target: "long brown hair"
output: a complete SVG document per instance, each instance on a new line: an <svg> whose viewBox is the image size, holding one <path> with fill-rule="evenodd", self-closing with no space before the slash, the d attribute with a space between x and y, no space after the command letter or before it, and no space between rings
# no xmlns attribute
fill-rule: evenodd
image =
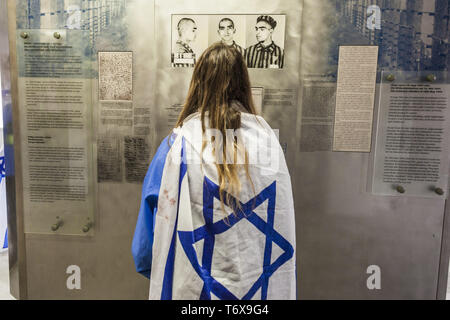
<svg viewBox="0 0 450 320"><path fill-rule="evenodd" d="M234 47L218 42L206 49L195 66L186 101L178 119L176 127L182 126L184 120L190 115L200 111L203 134L206 130L205 119L207 115L209 122L209 128L217 129L222 133L223 141L222 159L226 158L226 129L237 129L241 127L241 113L236 107L237 102L247 113L256 114L252 97L248 71L242 54ZM223 209L224 199L223 197L226 191L228 205L235 211L240 207L239 203L231 203L230 193L238 197L241 189L241 184L238 177L239 164L234 163L226 163L229 161L222 161L223 163L216 163L218 173L220 201ZM250 178L248 168L248 156L245 150L239 150L245 152L245 162L244 166L246 174L253 188L253 184ZM244 148L233 141L234 154L235 156L238 148ZM202 150L207 143L204 140Z"/></svg>

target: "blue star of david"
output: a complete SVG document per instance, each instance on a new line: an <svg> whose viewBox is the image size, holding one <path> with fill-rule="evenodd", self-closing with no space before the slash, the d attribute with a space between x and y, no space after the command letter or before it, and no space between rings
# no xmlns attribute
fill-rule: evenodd
<svg viewBox="0 0 450 320"><path fill-rule="evenodd" d="M276 192L276 180L247 203L243 203L231 196L230 197L232 203L241 203L241 208L237 214L232 213L228 216L228 220L221 220L215 223L213 221L213 208L214 198L220 199L218 186L206 177L204 180L203 197L203 213L205 221L205 225L200 227L193 231L178 231L179 238L182 246L191 264L204 283L200 297L200 299L211 300L211 292L220 299L233 300L238 298L223 285L211 276L211 268L213 256L215 240L215 235L226 232L243 219L247 219L252 224L262 233L266 236L263 266L263 272L251 287L249 291L242 297L242 300L247 300L252 298L261 287L261 300L267 299L269 279L277 269L290 259L292 258L294 250L291 244L274 229L275 204ZM262 204L268 198L267 222L257 215L253 210ZM194 248L194 244L204 239L203 253L201 266L198 260L196 252ZM284 252L271 264L272 246L272 242L276 243ZM224 196L224 202L228 207L227 196Z"/></svg>

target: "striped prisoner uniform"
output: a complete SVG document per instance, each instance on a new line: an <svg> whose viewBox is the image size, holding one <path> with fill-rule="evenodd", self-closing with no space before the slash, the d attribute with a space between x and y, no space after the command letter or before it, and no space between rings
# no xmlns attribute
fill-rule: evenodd
<svg viewBox="0 0 450 320"><path fill-rule="evenodd" d="M194 65L196 61L195 54L191 47L186 43L180 40L178 40L175 46L174 51L172 54L172 66L175 67L194 67ZM175 59L191 59L193 63L174 63Z"/></svg>
<svg viewBox="0 0 450 320"><path fill-rule="evenodd" d="M272 42L269 46L265 47L260 43L258 43L255 45L251 46L245 50L245 58L248 68L283 68L284 62L284 51L272 41Z"/></svg>

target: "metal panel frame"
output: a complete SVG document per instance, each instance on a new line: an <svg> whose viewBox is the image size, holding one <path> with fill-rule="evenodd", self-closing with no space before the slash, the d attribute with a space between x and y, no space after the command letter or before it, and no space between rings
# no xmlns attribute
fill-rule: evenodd
<svg viewBox="0 0 450 320"><path fill-rule="evenodd" d="M438 278L438 285L437 290L436 299L441 300L446 300L447 294L447 288L449 277L450 250L450 204L448 199L446 203L444 216L442 230L442 238L440 258Z"/></svg>
<svg viewBox="0 0 450 320"><path fill-rule="evenodd" d="M27 270L26 251L23 216L22 174L20 144L15 143L11 154L5 149L5 156L6 160L15 159L14 167L16 172L7 172L6 183L7 195L8 221L9 253L10 286L10 291L13 296L18 299L23 299L27 297ZM0 20L3 27L7 24L9 32L9 43L2 43L2 47L9 48L9 65L2 65L2 72L10 72L11 101L13 126L9 128L5 126L4 136L14 135L14 141L20 141L19 124L17 97L17 77L18 73L17 64L15 35L16 25L16 2L12 0L1 0Z"/></svg>
<svg viewBox="0 0 450 320"><path fill-rule="evenodd" d="M10 251L10 285L13 296L19 299L146 299L149 282L141 275L135 272L130 247L136 216L139 209L141 186L137 184L129 185L124 196L123 190L112 185L97 185L97 194L95 218L95 237L25 234L24 230L22 162L20 144L16 142L14 146L15 160L15 176L7 178ZM11 90L13 114L13 129L15 141L21 141L18 102L18 76L16 44L16 1L1 0L3 5L8 8L8 27L10 56ZM67 290L66 285L67 276L66 267L74 264L80 266L82 274L82 290ZM113 211L121 212L115 215L107 214ZM149 0L138 0L146 4ZM9 191L15 187L15 192ZM53 286L47 285L54 282Z"/></svg>
<svg viewBox="0 0 450 320"><path fill-rule="evenodd" d="M319 152L300 152L297 156L297 166L296 209L301 211L297 230L299 258L300 288L299 299L436 299L438 287L442 287L447 268L448 256L445 243L448 237L448 222L443 226L445 200L432 200L420 198L388 197L377 197L368 192L367 187L373 154L373 149L370 154L361 154L323 151ZM317 40L330 35L325 21L336 14L331 0L305 0L304 9L302 49L303 73L317 74L326 73L326 55L328 42ZM367 290L366 281L369 276L365 270L371 264L379 264L382 271L382 290ZM437 278L439 268L441 276Z"/></svg>

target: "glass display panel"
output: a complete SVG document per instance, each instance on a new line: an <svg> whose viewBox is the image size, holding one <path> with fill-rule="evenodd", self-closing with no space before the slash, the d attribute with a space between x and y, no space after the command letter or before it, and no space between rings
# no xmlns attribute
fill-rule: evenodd
<svg viewBox="0 0 450 320"><path fill-rule="evenodd" d="M450 88L448 82L448 73L442 72L394 72L384 71L381 76L377 137L375 155L373 181L373 194L396 195L445 198L447 196L449 161L449 102Z"/></svg>
<svg viewBox="0 0 450 320"><path fill-rule="evenodd" d="M88 32L82 30L22 29L17 31L17 48L19 75L18 79L20 130L21 138L25 232L32 233L79 235L92 235L94 227L94 193L92 169L92 78L92 53Z"/></svg>

